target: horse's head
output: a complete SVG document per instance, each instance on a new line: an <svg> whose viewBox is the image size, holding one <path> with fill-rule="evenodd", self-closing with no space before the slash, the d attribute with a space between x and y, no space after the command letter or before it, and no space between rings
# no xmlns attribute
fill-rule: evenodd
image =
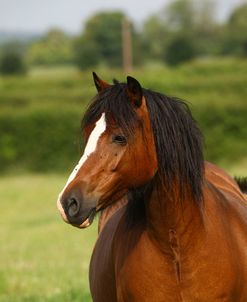
<svg viewBox="0 0 247 302"><path fill-rule="evenodd" d="M110 85L100 79L94 73L94 80L98 93L87 111L83 120L83 134L87 142L83 155L71 174L64 188L60 194L57 203L59 209L62 216L65 221L79 227L83 228L90 225L96 212L106 207L126 194L129 189L141 186L152 179L157 170L157 160L153 133L146 103L143 93L143 89L137 80L131 77L127 77L127 84L115 83L114 85Z"/></svg>

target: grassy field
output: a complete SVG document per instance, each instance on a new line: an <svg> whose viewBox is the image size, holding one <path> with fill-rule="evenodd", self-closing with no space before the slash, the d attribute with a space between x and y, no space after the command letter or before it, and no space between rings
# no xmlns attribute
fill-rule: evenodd
<svg viewBox="0 0 247 302"><path fill-rule="evenodd" d="M16 176L0 176L0 183L1 208L0 237L0 302L91 302L88 283L88 269L90 256L97 236L97 219L90 228L83 230L76 229L64 223L60 217L56 208L56 199L59 191L64 185L65 177L57 175L36 175L27 174Z"/></svg>
<svg viewBox="0 0 247 302"><path fill-rule="evenodd" d="M97 220L90 229L80 230L72 227L64 223L61 219L56 208L56 198L65 181L65 177L56 175L26 175L22 176L5 176L0 178L1 211L0 234L0 302L17 302L22 301L39 302L43 301L56 302L82 301L86 302L91 301L88 284L88 269L89 261L97 233Z"/></svg>

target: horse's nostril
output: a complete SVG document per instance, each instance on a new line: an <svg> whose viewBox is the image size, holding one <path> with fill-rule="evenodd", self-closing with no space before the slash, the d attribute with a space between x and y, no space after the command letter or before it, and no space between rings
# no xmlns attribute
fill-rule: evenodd
<svg viewBox="0 0 247 302"><path fill-rule="evenodd" d="M80 207L80 203L76 200L78 199L72 198L70 198L68 202L68 213L70 217L74 217L79 213Z"/></svg>

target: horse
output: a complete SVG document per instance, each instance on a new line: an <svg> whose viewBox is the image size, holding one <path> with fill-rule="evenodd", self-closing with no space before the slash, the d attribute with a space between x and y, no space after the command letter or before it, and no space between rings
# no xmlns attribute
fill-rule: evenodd
<svg viewBox="0 0 247 302"><path fill-rule="evenodd" d="M98 92L87 109L82 121L82 131L86 141L84 153L58 197L57 206L64 221L79 228L85 228L91 225L96 213L111 209L100 229L99 235L92 254L89 276L91 293L94 302L132 302L222 301L247 302L247 200L236 181L223 170L212 163L204 161L202 135L186 103L182 100L143 88L136 78L128 76L127 83L118 83L108 84L93 73L94 82Z"/></svg>

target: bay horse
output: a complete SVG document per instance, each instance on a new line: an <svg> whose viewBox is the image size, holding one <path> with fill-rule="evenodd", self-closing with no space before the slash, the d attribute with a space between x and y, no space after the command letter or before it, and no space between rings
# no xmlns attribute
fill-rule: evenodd
<svg viewBox="0 0 247 302"><path fill-rule="evenodd" d="M137 302L218 301L247 302L247 200L237 183L221 169L203 159L202 138L200 131L185 102L141 87L140 83L132 77L127 77L127 83L120 83L116 81L111 85L102 80L94 73L94 81L98 92L85 114L82 123L82 130L87 142L84 153L68 180L57 201L58 208L64 220L76 227L85 228L91 224L96 213L112 207L101 228L90 263L90 288L94 302ZM114 211L114 205L120 201L120 205Z"/></svg>

